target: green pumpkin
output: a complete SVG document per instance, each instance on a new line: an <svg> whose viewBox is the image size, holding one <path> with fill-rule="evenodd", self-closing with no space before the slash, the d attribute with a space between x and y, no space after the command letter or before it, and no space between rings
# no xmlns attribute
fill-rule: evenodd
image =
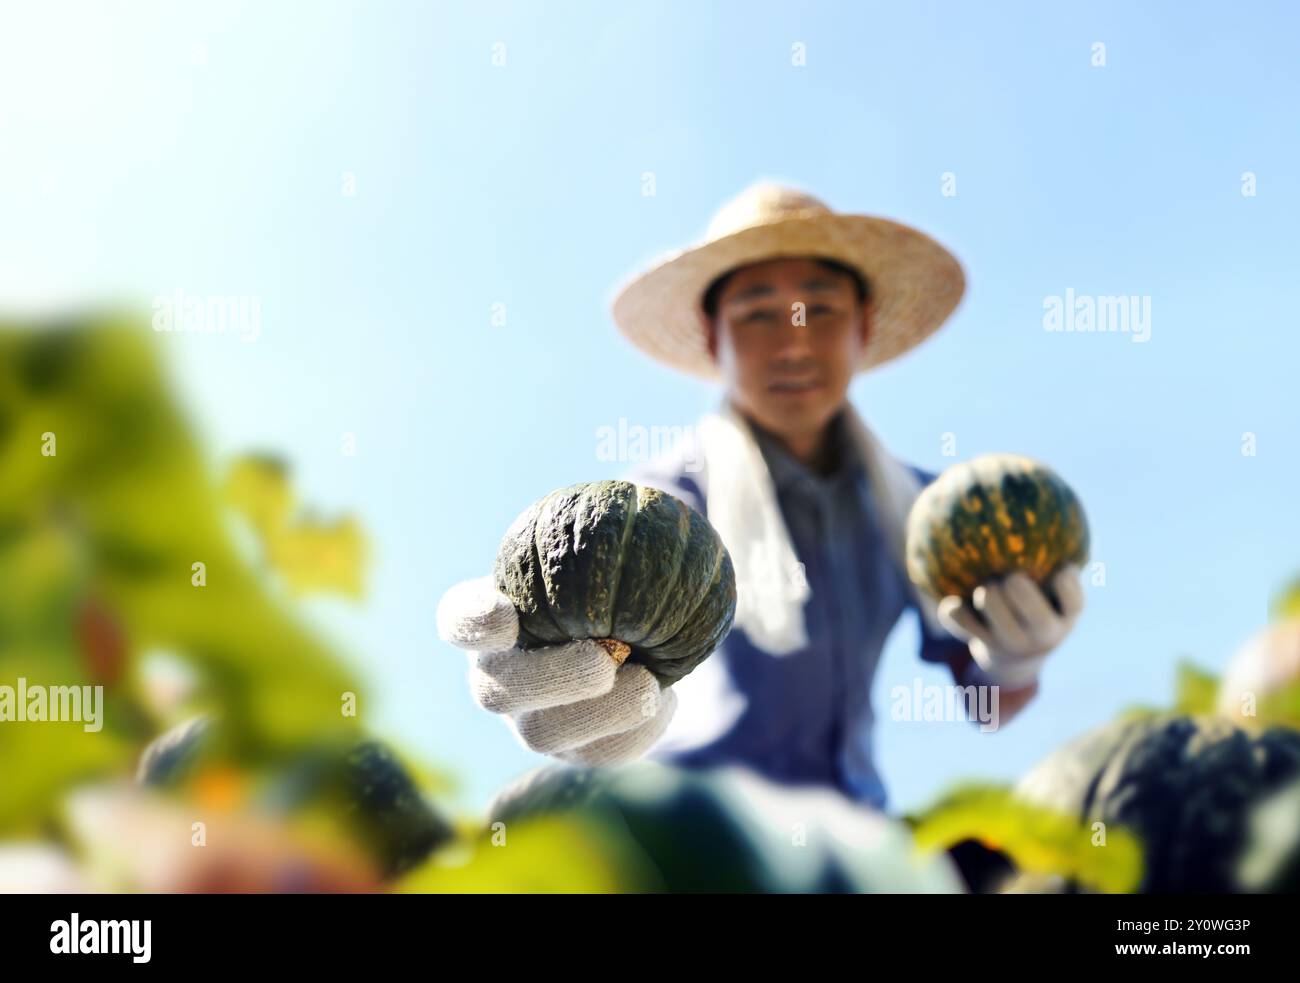
<svg viewBox="0 0 1300 983"><path fill-rule="evenodd" d="M716 648L731 628L737 599L733 563L715 530L700 513L663 491L622 481L600 481L567 487L548 494L520 514L502 539L494 569L495 584L514 603L520 618L519 646L530 648L589 638L616 644L610 653L644 665L666 687L687 674Z"/></svg>
<svg viewBox="0 0 1300 983"><path fill-rule="evenodd" d="M909 514L906 542L907 570L915 585L936 598L953 595L969 599L978 585L1020 570L1042 586L1065 563L1086 564L1089 544L1088 525L1081 504L1069 486L1046 466L1025 457L992 453L950 467L920 493Z"/></svg>
<svg viewBox="0 0 1300 983"><path fill-rule="evenodd" d="M384 878L394 878L412 868L456 837L454 827L430 802L390 748L375 739L363 739L342 745L325 743L301 746L289 757L258 771L257 810L274 815L295 815L316 806L337 818L348 835L364 849ZM197 716L178 725L154 739L142 753L135 779L139 785L166 790L182 789L207 767L222 763L223 745L230 732L207 716Z"/></svg>
<svg viewBox="0 0 1300 983"><path fill-rule="evenodd" d="M1276 791L1300 779L1300 732L1280 727L1251 732L1220 718L1159 715L1113 722L1088 733L1054 752L1024 777L1015 792L1032 803L1071 814L1084 822L1121 826L1135 834L1143 846L1144 876L1139 890L1144 893L1216 893L1240 890L1238 864L1250 840L1251 814ZM1055 889L1076 890L1073 884L1058 882Z"/></svg>
<svg viewBox="0 0 1300 983"><path fill-rule="evenodd" d="M512 829L546 817L571 822L584 831L584 851L599 855L617 872L620 891L638 893L959 893L962 887L956 871L945 856L918 857L906 827L824 788L796 789L764 779L741 768L687 769L641 760L615 769L550 765L529 773L501 789L487 808L486 836L501 823ZM554 858L556 868L565 869L566 857ZM790 835L797 824L802 837Z"/></svg>

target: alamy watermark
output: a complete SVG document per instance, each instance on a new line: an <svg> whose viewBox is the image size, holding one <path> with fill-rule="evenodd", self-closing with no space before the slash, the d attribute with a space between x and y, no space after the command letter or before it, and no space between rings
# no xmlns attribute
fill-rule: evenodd
<svg viewBox="0 0 1300 983"><path fill-rule="evenodd" d="M1050 295L1043 299L1043 325L1046 332L1079 333L1129 333L1131 342L1140 343L1149 341L1151 336L1151 295L1099 295L1075 294L1073 288L1067 288L1064 296Z"/></svg>
<svg viewBox="0 0 1300 983"><path fill-rule="evenodd" d="M944 722L961 721L978 722L982 732L996 731L999 726L999 685L925 685L920 677L915 677L911 686L899 685L891 687L891 720L909 722Z"/></svg>
<svg viewBox="0 0 1300 983"><path fill-rule="evenodd" d="M24 723L37 722L82 722L85 732L99 732L103 725L103 685L57 686L29 685L25 677L19 677L16 685L0 685L0 724L14 722Z"/></svg>
<svg viewBox="0 0 1300 983"><path fill-rule="evenodd" d="M246 342L256 340L261 335L260 297L245 295L214 295L188 294L178 287L170 295L160 294L153 298L152 328L158 332L236 334Z"/></svg>
<svg viewBox="0 0 1300 983"><path fill-rule="evenodd" d="M697 473L703 469L704 461L701 446L691 425L656 425L648 426L629 423L626 417L620 417L617 426L604 425L596 429L596 458L601 462L638 463L654 460L679 444L684 454L683 467L686 472Z"/></svg>
<svg viewBox="0 0 1300 983"><path fill-rule="evenodd" d="M51 937L49 947L51 954L87 954L130 955L134 964L148 963L151 958L151 919L81 919L78 912L72 912L69 918L56 920L50 924Z"/></svg>

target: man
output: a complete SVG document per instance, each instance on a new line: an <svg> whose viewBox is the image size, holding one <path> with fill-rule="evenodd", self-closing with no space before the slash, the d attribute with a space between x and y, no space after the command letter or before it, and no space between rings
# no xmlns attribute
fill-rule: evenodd
<svg viewBox="0 0 1300 983"><path fill-rule="evenodd" d="M959 263L937 243L914 229L880 218L839 214L798 190L760 182L721 208L701 244L670 255L620 289L612 308L617 327L639 348L671 366L724 384L725 398L671 453L625 476L667 490L707 516L730 551L738 577L736 625L715 654L679 683L662 691L643 666L617 665L590 639L525 653L513 647L518 629L514 608L486 579L458 585L439 604L442 637L471 651L471 689L481 706L506 715L528 747L572 763L607 766L645 756L690 767L739 764L781 784L833 787L855 801L883 809L887 796L872 762L870 687L886 637L905 611L919 614L922 660L948 664L957 685L998 686L999 723L1004 723L1034 697L1042 661L1066 636L1084 606L1078 568L1065 566L1049 584L1061 608L1023 574L980 586L969 603L952 596L934 606L912 591L902 562L904 522L912 500L933 475L900 463L885 450L846 399L851 376L901 354L935 331L956 307L965 284Z"/></svg>

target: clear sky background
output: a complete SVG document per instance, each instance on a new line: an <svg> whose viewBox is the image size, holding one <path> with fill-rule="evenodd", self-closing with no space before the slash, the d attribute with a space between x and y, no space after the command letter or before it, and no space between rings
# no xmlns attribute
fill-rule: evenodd
<svg viewBox="0 0 1300 983"><path fill-rule="evenodd" d="M174 292L255 296L261 303L260 336L159 335L183 399L218 466L233 453L262 446L289 456L302 497L330 512L357 511L375 543L369 600L361 607L315 600L307 613L340 639L374 682L362 707L375 727L462 777L461 805L476 809L502 781L540 762L467 695L464 656L437 640L432 614L445 587L488 570L501 534L519 510L555 486L621 474L629 463L598 460L598 427L689 425L718 393L646 360L616 334L607 307L613 288L654 255L697 239L717 205L760 177L800 184L835 208L912 222L950 247L967 268L968 295L944 330L911 354L854 382L851 399L900 457L939 470L944 433L956 436L958 457L1009 449L1051 461L1086 502L1106 584L1090 587L1084 620L1046 667L1040 699L1002 733L981 736L969 724L889 722L889 687L948 680L917 660L911 621L896 630L876 682L878 756L895 809L923 804L956 777L1013 778L1057 744L1135 702L1167 702L1179 657L1217 669L1265 619L1268 599L1300 565L1297 273L1300 208L1300 17L1291 4L563 3L5 4L0 41L0 309L85 297L151 298ZM1043 299L1073 291L1151 297L1151 339L1044 331ZM1092 66L1094 42L1105 43L1105 67ZM955 175L957 195L942 195L943 174ZM1243 172L1255 174L1255 196L1243 196Z"/></svg>

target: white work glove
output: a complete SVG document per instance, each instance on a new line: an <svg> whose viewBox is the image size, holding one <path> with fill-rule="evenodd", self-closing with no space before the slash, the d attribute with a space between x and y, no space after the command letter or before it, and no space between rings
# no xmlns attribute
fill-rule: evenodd
<svg viewBox="0 0 1300 983"><path fill-rule="evenodd" d="M938 603L938 617L948 631L968 644L975 662L992 683L1010 688L1021 688L1035 681L1047 655L1068 635L1084 606L1084 595L1079 578L1080 570L1076 564L1067 564L1052 577L1049 585L1060 602L1062 610L1058 613L1049 597L1024 573L1014 573L999 581L992 581L976 588L970 605L958 596L945 597Z"/></svg>
<svg viewBox="0 0 1300 983"><path fill-rule="evenodd" d="M656 677L640 664L619 664L603 646L591 639L526 650L516 647L519 630L518 615L510 599L496 588L490 576L453 585L443 596L436 611L440 638L469 652L469 682L475 701L489 711L505 715L522 743L530 749L570 763L591 766L613 766L641 757L664 733L676 707L676 696L670 687L661 689Z"/></svg>

